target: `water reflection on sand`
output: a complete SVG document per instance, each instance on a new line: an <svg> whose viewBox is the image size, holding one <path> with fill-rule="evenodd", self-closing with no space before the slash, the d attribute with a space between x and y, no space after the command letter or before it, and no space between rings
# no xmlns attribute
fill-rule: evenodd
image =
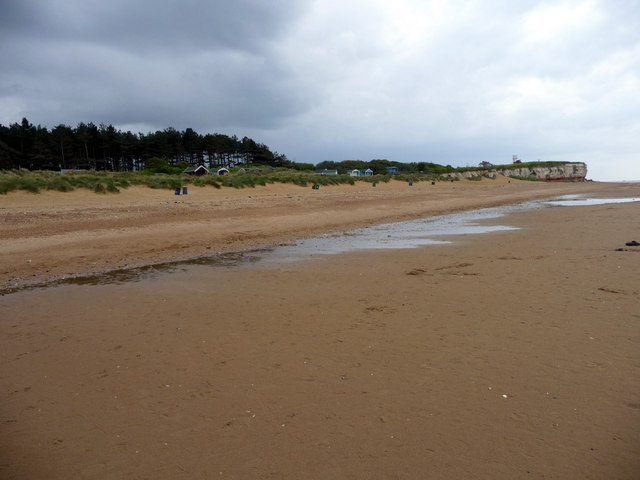
<svg viewBox="0 0 640 480"><path fill-rule="evenodd" d="M640 201L640 198L620 198L608 199L588 198L578 195L568 195L550 200L529 202L521 204L474 210L402 222L388 223L360 229L329 234L271 247L242 251L226 252L204 257L116 270L90 275L64 278L41 284L34 284L0 291L4 294L30 289L66 285L96 285L119 284L151 279L163 274L186 271L195 266L233 268L296 261L326 255L365 250L388 249L404 249L452 243L454 237L461 235L476 235L515 230L519 228L506 225L491 225L484 222L504 217L509 214L535 209L559 206L585 206Z"/></svg>
<svg viewBox="0 0 640 480"><path fill-rule="evenodd" d="M640 197L624 198L585 198L580 195L566 195L550 201L544 202L548 205L553 206L590 206L608 204L625 203L636 202L640 201Z"/></svg>

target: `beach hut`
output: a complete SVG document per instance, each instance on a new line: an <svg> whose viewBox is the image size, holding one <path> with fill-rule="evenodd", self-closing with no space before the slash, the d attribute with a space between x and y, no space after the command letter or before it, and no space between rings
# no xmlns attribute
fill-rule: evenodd
<svg viewBox="0 0 640 480"><path fill-rule="evenodd" d="M351 176L369 176L373 175L373 171L370 169L363 170L355 169L348 174Z"/></svg>
<svg viewBox="0 0 640 480"><path fill-rule="evenodd" d="M189 175L200 176L205 175L210 173L208 169L202 165L198 165L200 166L192 166L187 168L182 172Z"/></svg>
<svg viewBox="0 0 640 480"><path fill-rule="evenodd" d="M216 175L225 175L229 174L229 170L228 169L223 167L224 168L220 168L216 171Z"/></svg>
<svg viewBox="0 0 640 480"><path fill-rule="evenodd" d="M387 167L386 170L388 174L397 174L398 172L398 167L396 166L389 166L391 167Z"/></svg>

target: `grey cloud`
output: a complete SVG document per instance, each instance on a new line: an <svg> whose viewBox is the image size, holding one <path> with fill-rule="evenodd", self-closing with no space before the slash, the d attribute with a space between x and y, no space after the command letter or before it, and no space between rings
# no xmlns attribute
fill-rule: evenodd
<svg viewBox="0 0 640 480"><path fill-rule="evenodd" d="M120 1L104 2L24 2L13 4L2 18L3 36L12 46L2 53L3 64L12 66L0 75L0 94L6 97L20 97L26 115L38 122L49 123L86 121L98 117L105 122L159 124L163 122L178 127L188 125L203 128L238 125L267 128L304 107L304 98L292 85L291 74L271 50L272 43L286 31L287 24L301 9L295 2L285 0L267 3L253 0L234 1L133 3Z"/></svg>
<svg viewBox="0 0 640 480"><path fill-rule="evenodd" d="M269 42L285 33L287 24L301 12L303 3L295 0L281 0L266 2L255 0L215 0L203 2L196 0L162 0L151 2L76 0L55 1L39 0L26 0L22 2L6 2L0 22L5 38L9 35L15 38L25 40L37 35L43 39L58 41L76 41L116 46L131 51L174 51L191 47L196 50L225 48L261 50L263 42Z"/></svg>

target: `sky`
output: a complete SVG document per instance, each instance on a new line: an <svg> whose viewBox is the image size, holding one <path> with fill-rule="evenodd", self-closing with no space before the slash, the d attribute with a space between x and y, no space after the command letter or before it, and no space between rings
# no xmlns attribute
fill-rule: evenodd
<svg viewBox="0 0 640 480"><path fill-rule="evenodd" d="M79 123L111 124L120 130L146 133L170 127L251 138L297 162L386 159L403 162L429 162L470 167L486 160L495 164L510 163L514 154L524 161L580 161L588 164L588 178L603 181L640 180L640 0L267 0L153 0L0 0L0 124L7 126L26 117L31 123L49 128L62 124L74 127Z"/></svg>

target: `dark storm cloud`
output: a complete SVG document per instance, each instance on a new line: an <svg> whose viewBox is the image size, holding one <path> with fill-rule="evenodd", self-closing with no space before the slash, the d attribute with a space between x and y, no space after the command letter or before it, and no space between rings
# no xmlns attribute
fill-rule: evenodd
<svg viewBox="0 0 640 480"><path fill-rule="evenodd" d="M268 127L304 107L304 99L292 88L291 74L271 50L272 43L285 33L288 23L301 11L294 1L265 2L250 0L204 2L187 1L127 2L121 1L99 2L89 1L65 2L29 1L8 3L0 20L0 40L3 44L2 63L11 66L0 74L0 93L5 99L5 116L13 108L38 123L76 123L80 121L94 121L145 125L208 128L213 125L226 126Z"/></svg>
<svg viewBox="0 0 640 480"><path fill-rule="evenodd" d="M2 37L26 40L38 35L42 40L63 41L80 41L120 47L130 51L180 50L191 47L198 50L222 48L258 50L267 42L284 33L288 22L301 11L297 1L279 0L267 2L256 0L213 1L187 0L174 1L160 0L151 2L76 0L64 1L26 0L4 2L0 25L3 32Z"/></svg>

